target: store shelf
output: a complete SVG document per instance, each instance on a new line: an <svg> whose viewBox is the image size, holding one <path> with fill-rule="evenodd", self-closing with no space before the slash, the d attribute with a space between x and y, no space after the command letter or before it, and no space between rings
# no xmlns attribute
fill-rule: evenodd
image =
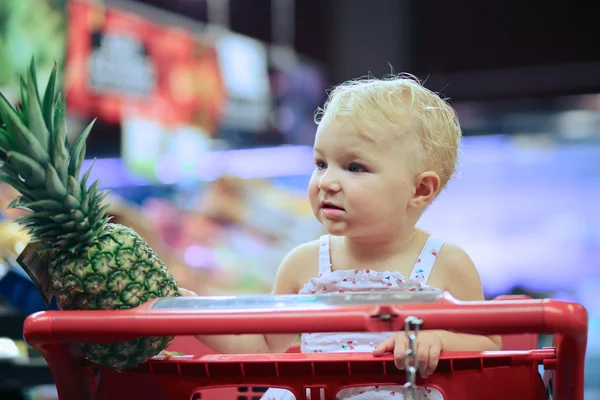
<svg viewBox="0 0 600 400"><path fill-rule="evenodd" d="M50 370L43 359L26 360L6 359L0 359L0 398L3 392L9 392L19 390L24 388L42 385L53 384L53 379Z"/></svg>
<svg viewBox="0 0 600 400"><path fill-rule="evenodd" d="M8 338L14 340L23 340L23 325L26 315L18 311L8 307L4 307L0 306L0 337Z"/></svg>
<svg viewBox="0 0 600 400"><path fill-rule="evenodd" d="M44 385L53 384L53 379L50 371L45 361L38 352L28 347L26 354L18 358L0 357L0 399L8 398L24 388ZM25 314L7 306L0 305L0 338L6 338L21 342L23 339L23 324L26 317Z"/></svg>

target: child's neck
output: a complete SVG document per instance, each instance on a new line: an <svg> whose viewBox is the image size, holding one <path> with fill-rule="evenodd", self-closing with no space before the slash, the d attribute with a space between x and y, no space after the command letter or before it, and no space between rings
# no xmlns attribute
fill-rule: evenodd
<svg viewBox="0 0 600 400"><path fill-rule="evenodd" d="M344 237L344 241L345 249L350 259L360 262L371 262L379 260L386 260L391 258L398 254L402 253L409 248L415 239L423 232L418 229L413 227L412 229L406 231L401 234L378 238L374 237Z"/></svg>

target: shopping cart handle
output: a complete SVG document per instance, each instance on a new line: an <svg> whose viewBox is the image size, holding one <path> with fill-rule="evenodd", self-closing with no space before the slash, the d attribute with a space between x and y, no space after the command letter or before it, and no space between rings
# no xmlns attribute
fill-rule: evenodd
<svg viewBox="0 0 600 400"><path fill-rule="evenodd" d="M394 331L403 330L406 317L413 316L423 319L422 329L442 329L468 333L487 334L543 333L550 334L562 334L582 338L587 336L588 317L585 308L578 304L547 299L472 301L458 301L446 292L434 301L398 304L386 303L387 298L380 295L381 303L323 306L316 302L299 307L293 304L287 307L271 308L247 306L202 308L193 308L194 302L202 303L212 299L207 297L169 299L174 306L166 308L157 307L163 299L154 299L138 307L129 310L75 311L45 311L32 314L26 319L24 328L25 340L32 346L52 342L115 342L148 336L234 334ZM275 305L279 296L268 296ZM280 296L288 302L291 296ZM215 303L224 300L215 296ZM255 299L259 296L246 296Z"/></svg>

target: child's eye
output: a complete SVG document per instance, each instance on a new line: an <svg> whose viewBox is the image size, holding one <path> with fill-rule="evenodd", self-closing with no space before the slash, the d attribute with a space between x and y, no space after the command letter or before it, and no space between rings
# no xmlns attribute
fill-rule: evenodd
<svg viewBox="0 0 600 400"><path fill-rule="evenodd" d="M323 169L327 168L327 166L325 162L321 161L316 161L316 163L315 163L318 169Z"/></svg>
<svg viewBox="0 0 600 400"><path fill-rule="evenodd" d="M353 163L348 166L348 171L355 173L357 173L366 172L366 168L359 164Z"/></svg>

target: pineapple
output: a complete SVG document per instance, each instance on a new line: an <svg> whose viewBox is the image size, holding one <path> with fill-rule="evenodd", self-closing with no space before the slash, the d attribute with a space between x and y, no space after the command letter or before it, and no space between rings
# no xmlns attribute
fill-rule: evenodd
<svg viewBox="0 0 600 400"><path fill-rule="evenodd" d="M105 213L110 204L102 204L108 192L99 190L99 180L88 186L87 182L91 166L79 180L81 166L86 152L85 142L94 124L89 124L70 150L66 133L66 108L64 100L55 92L57 67L53 68L43 99L39 93L36 78L35 64L33 58L26 79L21 79L22 106L16 110L0 93L0 116L5 126L0 125L0 179L15 188L21 194L7 206L29 211L17 220L28 229L33 241L38 242L47 259L52 290L60 310L103 310L126 309L135 307L154 297L180 296L176 282L161 259L137 233L125 226L109 223L110 219ZM127 369L144 362L166 348L172 337L151 337L116 343L82 344L83 354L96 364L110 369Z"/></svg>

